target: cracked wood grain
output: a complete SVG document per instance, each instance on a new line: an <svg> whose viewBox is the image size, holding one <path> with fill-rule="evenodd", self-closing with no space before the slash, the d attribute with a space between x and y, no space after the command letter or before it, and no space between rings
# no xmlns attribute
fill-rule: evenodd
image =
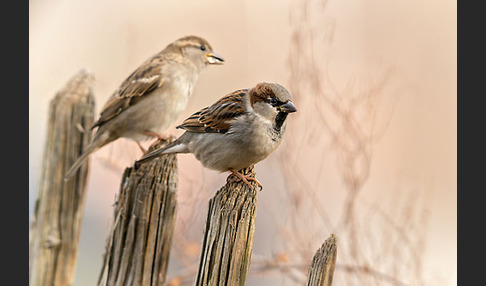
<svg viewBox="0 0 486 286"><path fill-rule="evenodd" d="M313 258L310 268L309 267L307 286L331 286L335 267L336 263L337 253L337 239L335 235L331 234L331 235L316 252Z"/></svg>
<svg viewBox="0 0 486 286"><path fill-rule="evenodd" d="M195 285L245 285L249 267L252 250L257 206L257 187L256 183L252 182L252 188L240 181L236 182L228 183L219 190L209 202L209 207L204 234L199 267L195 283ZM239 171L245 174L255 177L254 166Z"/></svg>
<svg viewBox="0 0 486 286"><path fill-rule="evenodd" d="M95 104L92 86L94 79L92 75L85 70L81 70L60 90L50 102L48 124L39 187L32 217L29 238L29 286L73 285L80 233L86 196L86 187L89 164L85 164L71 180L65 182L64 174L79 155L92 138L89 130L94 121L94 110Z"/></svg>
<svg viewBox="0 0 486 286"><path fill-rule="evenodd" d="M114 221L108 238L104 260L98 283L98 285L165 285L167 270L175 223L177 204L178 170L176 154L162 156L153 160L142 163L138 166L125 169L121 182L119 195L114 208ZM160 142L152 148L159 148L172 140L168 142Z"/></svg>

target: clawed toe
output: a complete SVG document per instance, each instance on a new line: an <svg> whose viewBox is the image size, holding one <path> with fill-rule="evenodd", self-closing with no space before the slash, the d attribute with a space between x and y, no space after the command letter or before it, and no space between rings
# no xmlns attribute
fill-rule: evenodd
<svg viewBox="0 0 486 286"><path fill-rule="evenodd" d="M242 181L246 184L251 188L253 188L249 181L254 181L258 186L261 191L263 188L261 184L256 178L249 176L244 175L233 169L230 169L231 174L228 176L227 181L227 182L231 183L235 182Z"/></svg>

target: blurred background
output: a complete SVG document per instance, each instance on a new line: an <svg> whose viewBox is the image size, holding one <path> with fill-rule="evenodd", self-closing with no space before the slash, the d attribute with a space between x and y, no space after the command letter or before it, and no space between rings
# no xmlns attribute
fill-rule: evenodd
<svg viewBox="0 0 486 286"><path fill-rule="evenodd" d="M334 285L457 285L457 4L454 0L402 1L368 0L342 1L324 0L224 1L213 0L161 1L92 0L76 1L42 0L29 2L29 218L37 194L45 137L49 102L71 77L83 68L93 72L95 79L96 114L111 94L128 75L146 59L176 39L188 35L204 36L227 61L223 66L209 66L199 79L186 111L177 122L233 90L250 87L261 81L277 82L288 88L299 111L289 116L287 132L279 149L255 166L257 177L265 188L258 195L258 211L248 285L305 285L307 268L315 252L332 233L338 237L338 256L334 279ZM92 155L87 198L74 285L94 285L100 272L106 239L113 219L113 206L123 171L142 155L137 145L129 140L120 139ZM209 198L224 184L227 175L204 169L192 155L178 155L180 176L176 230L168 274L170 278L184 276L191 286L198 260ZM182 132L172 127L169 132L177 136Z"/></svg>

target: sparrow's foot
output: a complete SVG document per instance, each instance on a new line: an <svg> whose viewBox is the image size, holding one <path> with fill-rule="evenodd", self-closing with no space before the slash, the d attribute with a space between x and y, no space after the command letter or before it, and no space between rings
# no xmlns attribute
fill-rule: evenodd
<svg viewBox="0 0 486 286"><path fill-rule="evenodd" d="M247 184L250 188L254 188L253 187L249 182L250 181L254 181L259 187L261 191L263 187L261 184L256 178L249 176L244 175L233 169L230 169L231 174L228 176L227 181L228 182L236 182L241 180L242 181Z"/></svg>

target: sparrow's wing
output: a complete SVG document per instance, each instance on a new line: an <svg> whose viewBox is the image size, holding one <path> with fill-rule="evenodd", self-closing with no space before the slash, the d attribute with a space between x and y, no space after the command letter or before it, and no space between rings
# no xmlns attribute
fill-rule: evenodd
<svg viewBox="0 0 486 286"><path fill-rule="evenodd" d="M244 98L249 89L242 89L233 92L223 97L213 104L213 105L206 107L187 118L182 124L176 127L192 132L199 133L226 133L229 129L231 120L245 113Z"/></svg>
<svg viewBox="0 0 486 286"><path fill-rule="evenodd" d="M100 126L117 116L144 98L148 94L155 89L162 86L164 83L162 72L163 59L158 57L154 57L142 65L129 76L113 94L105 105L97 122L96 121L92 127L93 128Z"/></svg>

